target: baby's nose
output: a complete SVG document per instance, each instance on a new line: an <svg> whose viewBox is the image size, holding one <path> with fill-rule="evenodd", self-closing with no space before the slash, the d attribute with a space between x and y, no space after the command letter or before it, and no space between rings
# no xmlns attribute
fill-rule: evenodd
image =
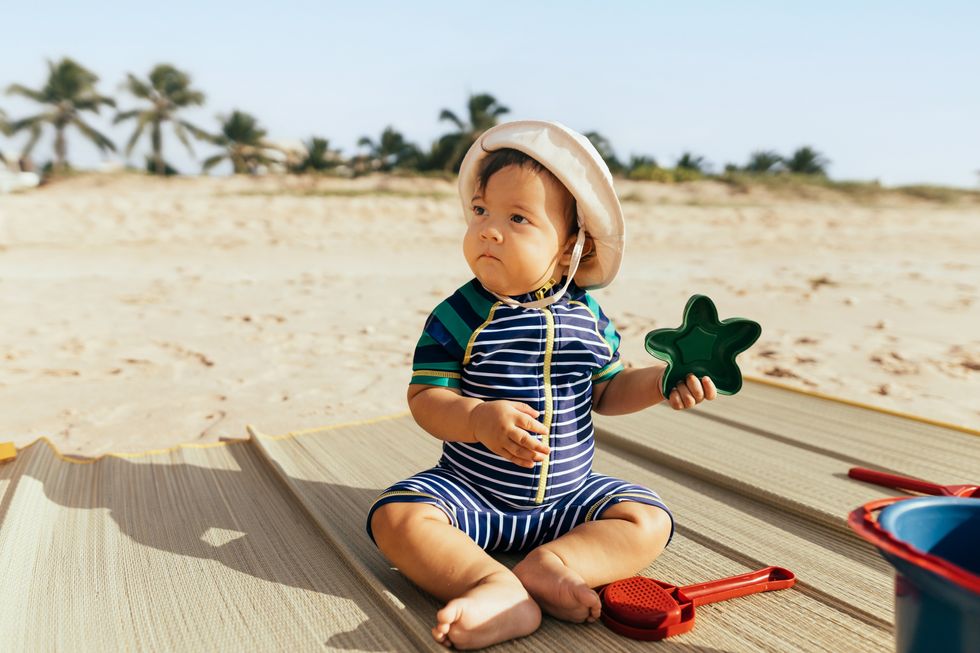
<svg viewBox="0 0 980 653"><path fill-rule="evenodd" d="M502 236L498 230L494 228L485 228L481 233L481 239L486 240L491 240L499 242L502 240Z"/></svg>

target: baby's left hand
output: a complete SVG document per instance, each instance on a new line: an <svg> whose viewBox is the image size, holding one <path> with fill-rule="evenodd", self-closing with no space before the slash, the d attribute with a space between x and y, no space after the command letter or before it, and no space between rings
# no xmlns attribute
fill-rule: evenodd
<svg viewBox="0 0 980 653"><path fill-rule="evenodd" d="M679 382L675 388L670 392L669 401L672 408L679 410L692 407L700 403L705 399L712 400L716 398L717 391L709 376L705 376L698 380L694 374L688 374L684 382Z"/></svg>

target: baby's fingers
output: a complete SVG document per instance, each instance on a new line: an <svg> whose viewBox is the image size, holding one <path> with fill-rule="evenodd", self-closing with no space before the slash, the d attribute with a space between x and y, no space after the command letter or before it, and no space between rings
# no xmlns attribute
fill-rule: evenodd
<svg viewBox="0 0 980 653"><path fill-rule="evenodd" d="M687 387L683 384L679 384L670 394L670 404L676 411L695 406L697 402Z"/></svg>
<svg viewBox="0 0 980 653"><path fill-rule="evenodd" d="M693 374L688 374L685 379L686 386L696 403L700 403L704 398L704 391L700 380Z"/></svg>
<svg viewBox="0 0 980 653"><path fill-rule="evenodd" d="M704 390L704 395L706 399L711 400L715 399L717 395L717 391L716 387L710 377L706 376L701 378Z"/></svg>
<svg viewBox="0 0 980 653"><path fill-rule="evenodd" d="M543 455L535 453L525 448L517 446L512 443L503 444L503 452L501 455L512 462L524 467L532 468L537 461L543 459Z"/></svg>
<svg viewBox="0 0 980 653"><path fill-rule="evenodd" d="M533 453L540 454L540 459L550 452L550 448L546 445L533 437L524 430L518 429L514 429L509 434L511 442L518 447Z"/></svg>
<svg viewBox="0 0 980 653"><path fill-rule="evenodd" d="M543 435L549 433L542 423L526 413L516 415L514 425L521 429Z"/></svg>

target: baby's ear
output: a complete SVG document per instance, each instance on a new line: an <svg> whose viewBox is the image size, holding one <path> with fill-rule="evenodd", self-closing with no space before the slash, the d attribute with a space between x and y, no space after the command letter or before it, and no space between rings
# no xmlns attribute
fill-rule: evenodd
<svg viewBox="0 0 980 653"><path fill-rule="evenodd" d="M577 237L577 232L570 235L566 242L560 261L564 265L570 265L572 255ZM592 237L586 232L583 245L581 260L586 260L589 255L594 251L594 242Z"/></svg>

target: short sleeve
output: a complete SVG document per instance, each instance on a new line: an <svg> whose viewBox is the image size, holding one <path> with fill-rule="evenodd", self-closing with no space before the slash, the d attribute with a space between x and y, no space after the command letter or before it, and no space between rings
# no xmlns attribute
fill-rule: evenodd
<svg viewBox="0 0 980 653"><path fill-rule="evenodd" d="M592 296L585 292L584 301L596 318L596 325L597 331L609 348L610 354L610 360L592 374L592 383L602 383L610 380L624 369L619 352L620 336L612 322Z"/></svg>
<svg viewBox="0 0 980 653"><path fill-rule="evenodd" d="M458 352L459 348L449 331L433 311L428 318L414 352L410 384L419 384L458 388L461 384L461 356Z"/></svg>

